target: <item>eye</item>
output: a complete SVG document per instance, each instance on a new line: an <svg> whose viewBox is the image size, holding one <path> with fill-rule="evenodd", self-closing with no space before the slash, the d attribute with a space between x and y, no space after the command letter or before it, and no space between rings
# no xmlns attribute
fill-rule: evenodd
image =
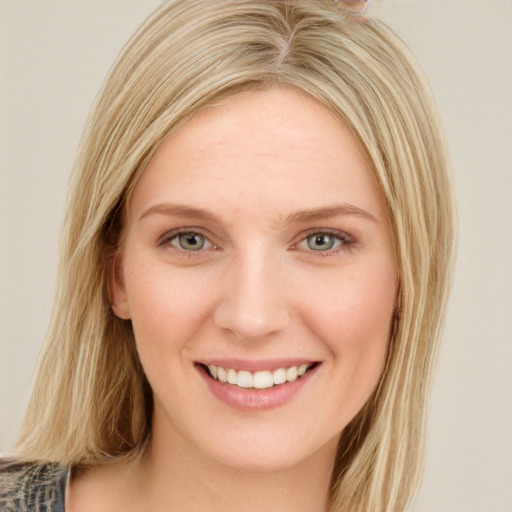
<svg viewBox="0 0 512 512"><path fill-rule="evenodd" d="M307 235L297 244L292 249L316 253L328 256L343 250L347 250L355 244L355 240L349 234L342 231L337 231L333 232L329 231L314 231Z"/></svg>
<svg viewBox="0 0 512 512"><path fill-rule="evenodd" d="M162 245L168 244L178 250L190 252L198 252L205 249L209 249L214 247L207 237L200 233L192 231L185 231L171 234L162 241Z"/></svg>
<svg viewBox="0 0 512 512"><path fill-rule="evenodd" d="M308 248L314 251L328 251L334 248L337 243L339 244L340 242L339 238L338 238L332 234L326 233L314 233L316 234L309 235L306 239L306 241Z"/></svg>
<svg viewBox="0 0 512 512"><path fill-rule="evenodd" d="M198 251L204 248L208 243L206 239L203 235L196 233L191 232L189 233L180 233L174 237L173 241L175 246L179 246L179 248L189 251Z"/></svg>

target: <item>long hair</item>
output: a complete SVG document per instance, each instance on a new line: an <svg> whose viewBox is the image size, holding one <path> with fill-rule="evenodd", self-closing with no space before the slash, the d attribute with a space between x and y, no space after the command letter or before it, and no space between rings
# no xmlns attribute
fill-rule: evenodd
<svg viewBox="0 0 512 512"><path fill-rule="evenodd" d="M399 294L384 372L371 398L342 433L332 483L331 506L333 511L365 512L402 511L417 489L423 468L426 416L431 379L443 323L453 256L454 223L453 202L445 146L434 102L427 83L404 43L382 21L346 18L323 0L172 0L150 16L126 46L103 86L87 123L72 178L61 239L58 281L52 318L36 372L33 390L17 449L20 460L76 465L93 464L141 454L150 433L152 405L150 390L136 352L131 324L114 316L109 304L108 271L119 244L121 213L139 177L160 144L198 112L241 92L288 85L314 97L346 122L368 156L389 217L399 272Z"/></svg>

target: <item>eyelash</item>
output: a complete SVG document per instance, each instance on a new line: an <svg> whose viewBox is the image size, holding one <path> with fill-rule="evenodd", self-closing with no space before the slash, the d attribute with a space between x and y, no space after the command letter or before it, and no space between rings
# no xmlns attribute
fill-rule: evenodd
<svg viewBox="0 0 512 512"><path fill-rule="evenodd" d="M301 244L308 244L308 240L314 237L318 238L324 236L334 237L336 245L334 247L324 251L320 250L315 250L310 247L305 251L317 256L324 257L332 256L342 251L350 250L356 244L356 240L350 235L344 231L324 229L319 229L308 232L297 244L295 244L290 248L293 250L298 250Z"/></svg>
<svg viewBox="0 0 512 512"><path fill-rule="evenodd" d="M205 235L198 230L193 228L189 229L178 229L165 234L157 244L162 247L170 248L178 254L190 257L198 256L207 249L210 250L217 250L220 248L211 242L208 236ZM206 244L209 244L209 247L197 249L198 250L187 249L178 246L180 235L198 236L203 238Z"/></svg>
<svg viewBox="0 0 512 512"><path fill-rule="evenodd" d="M206 250L219 250L219 246L211 242L209 238L198 230L193 228L189 229L177 229L165 234L158 243L159 246L169 248L184 256L190 257L199 256ZM314 255L324 257L334 255L341 251L351 249L356 244L356 240L350 235L344 231L324 229L320 229L311 231L301 238L299 242L291 246L289 250L300 250L300 244L308 244L308 240L314 237L328 236L334 238L335 246L325 251L311 249L311 247L305 248L305 252L309 252ZM198 236L203 238L205 242L209 247L204 248L202 247L196 250L188 249L179 246L179 239L180 235Z"/></svg>

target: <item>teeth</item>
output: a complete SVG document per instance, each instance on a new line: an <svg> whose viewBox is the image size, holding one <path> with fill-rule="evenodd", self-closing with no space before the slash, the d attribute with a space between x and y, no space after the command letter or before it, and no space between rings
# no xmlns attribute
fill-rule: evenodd
<svg viewBox="0 0 512 512"><path fill-rule="evenodd" d="M265 389L288 382L292 382L303 376L312 365L310 364L304 364L285 368L279 368L273 371L260 371L252 372L245 370L236 371L230 368L224 368L219 366L209 365L208 369L211 376L223 383L228 383L246 389Z"/></svg>
<svg viewBox="0 0 512 512"><path fill-rule="evenodd" d="M277 385L282 384L286 382L286 370L283 368L279 368L273 372L273 381L275 385Z"/></svg>
<svg viewBox="0 0 512 512"><path fill-rule="evenodd" d="M259 371L254 374L254 388L260 389L264 389L269 388L274 386L273 378L273 374L269 371Z"/></svg>
<svg viewBox="0 0 512 512"><path fill-rule="evenodd" d="M250 388L254 387L254 378L252 373L248 371L239 371L238 374L236 383L238 387L246 388Z"/></svg>
<svg viewBox="0 0 512 512"><path fill-rule="evenodd" d="M217 377L214 378L217 378L220 382L224 383L227 382L227 373L225 369L221 367L217 367ZM212 376L214 376L213 374L212 372Z"/></svg>
<svg viewBox="0 0 512 512"><path fill-rule="evenodd" d="M229 384L233 384L236 385L238 380L238 377L237 372L233 369L229 369L227 372L227 380Z"/></svg>
<svg viewBox="0 0 512 512"><path fill-rule="evenodd" d="M286 375L287 381L291 382L296 380L298 376L298 369L295 365L294 367L291 367L286 370Z"/></svg>

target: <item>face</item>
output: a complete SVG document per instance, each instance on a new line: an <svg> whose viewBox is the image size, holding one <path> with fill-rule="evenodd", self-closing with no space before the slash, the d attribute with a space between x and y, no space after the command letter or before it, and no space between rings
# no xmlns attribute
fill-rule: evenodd
<svg viewBox="0 0 512 512"><path fill-rule="evenodd" d="M177 441L189 451L237 468L274 470L292 466L322 453L333 456L341 431L362 407L378 383L385 361L397 286L397 275L388 221L367 160L350 131L330 111L306 95L285 87L237 96L191 120L159 148L135 188L125 217L125 246L112 279L114 313L132 321L138 352L154 395L153 442Z"/></svg>

